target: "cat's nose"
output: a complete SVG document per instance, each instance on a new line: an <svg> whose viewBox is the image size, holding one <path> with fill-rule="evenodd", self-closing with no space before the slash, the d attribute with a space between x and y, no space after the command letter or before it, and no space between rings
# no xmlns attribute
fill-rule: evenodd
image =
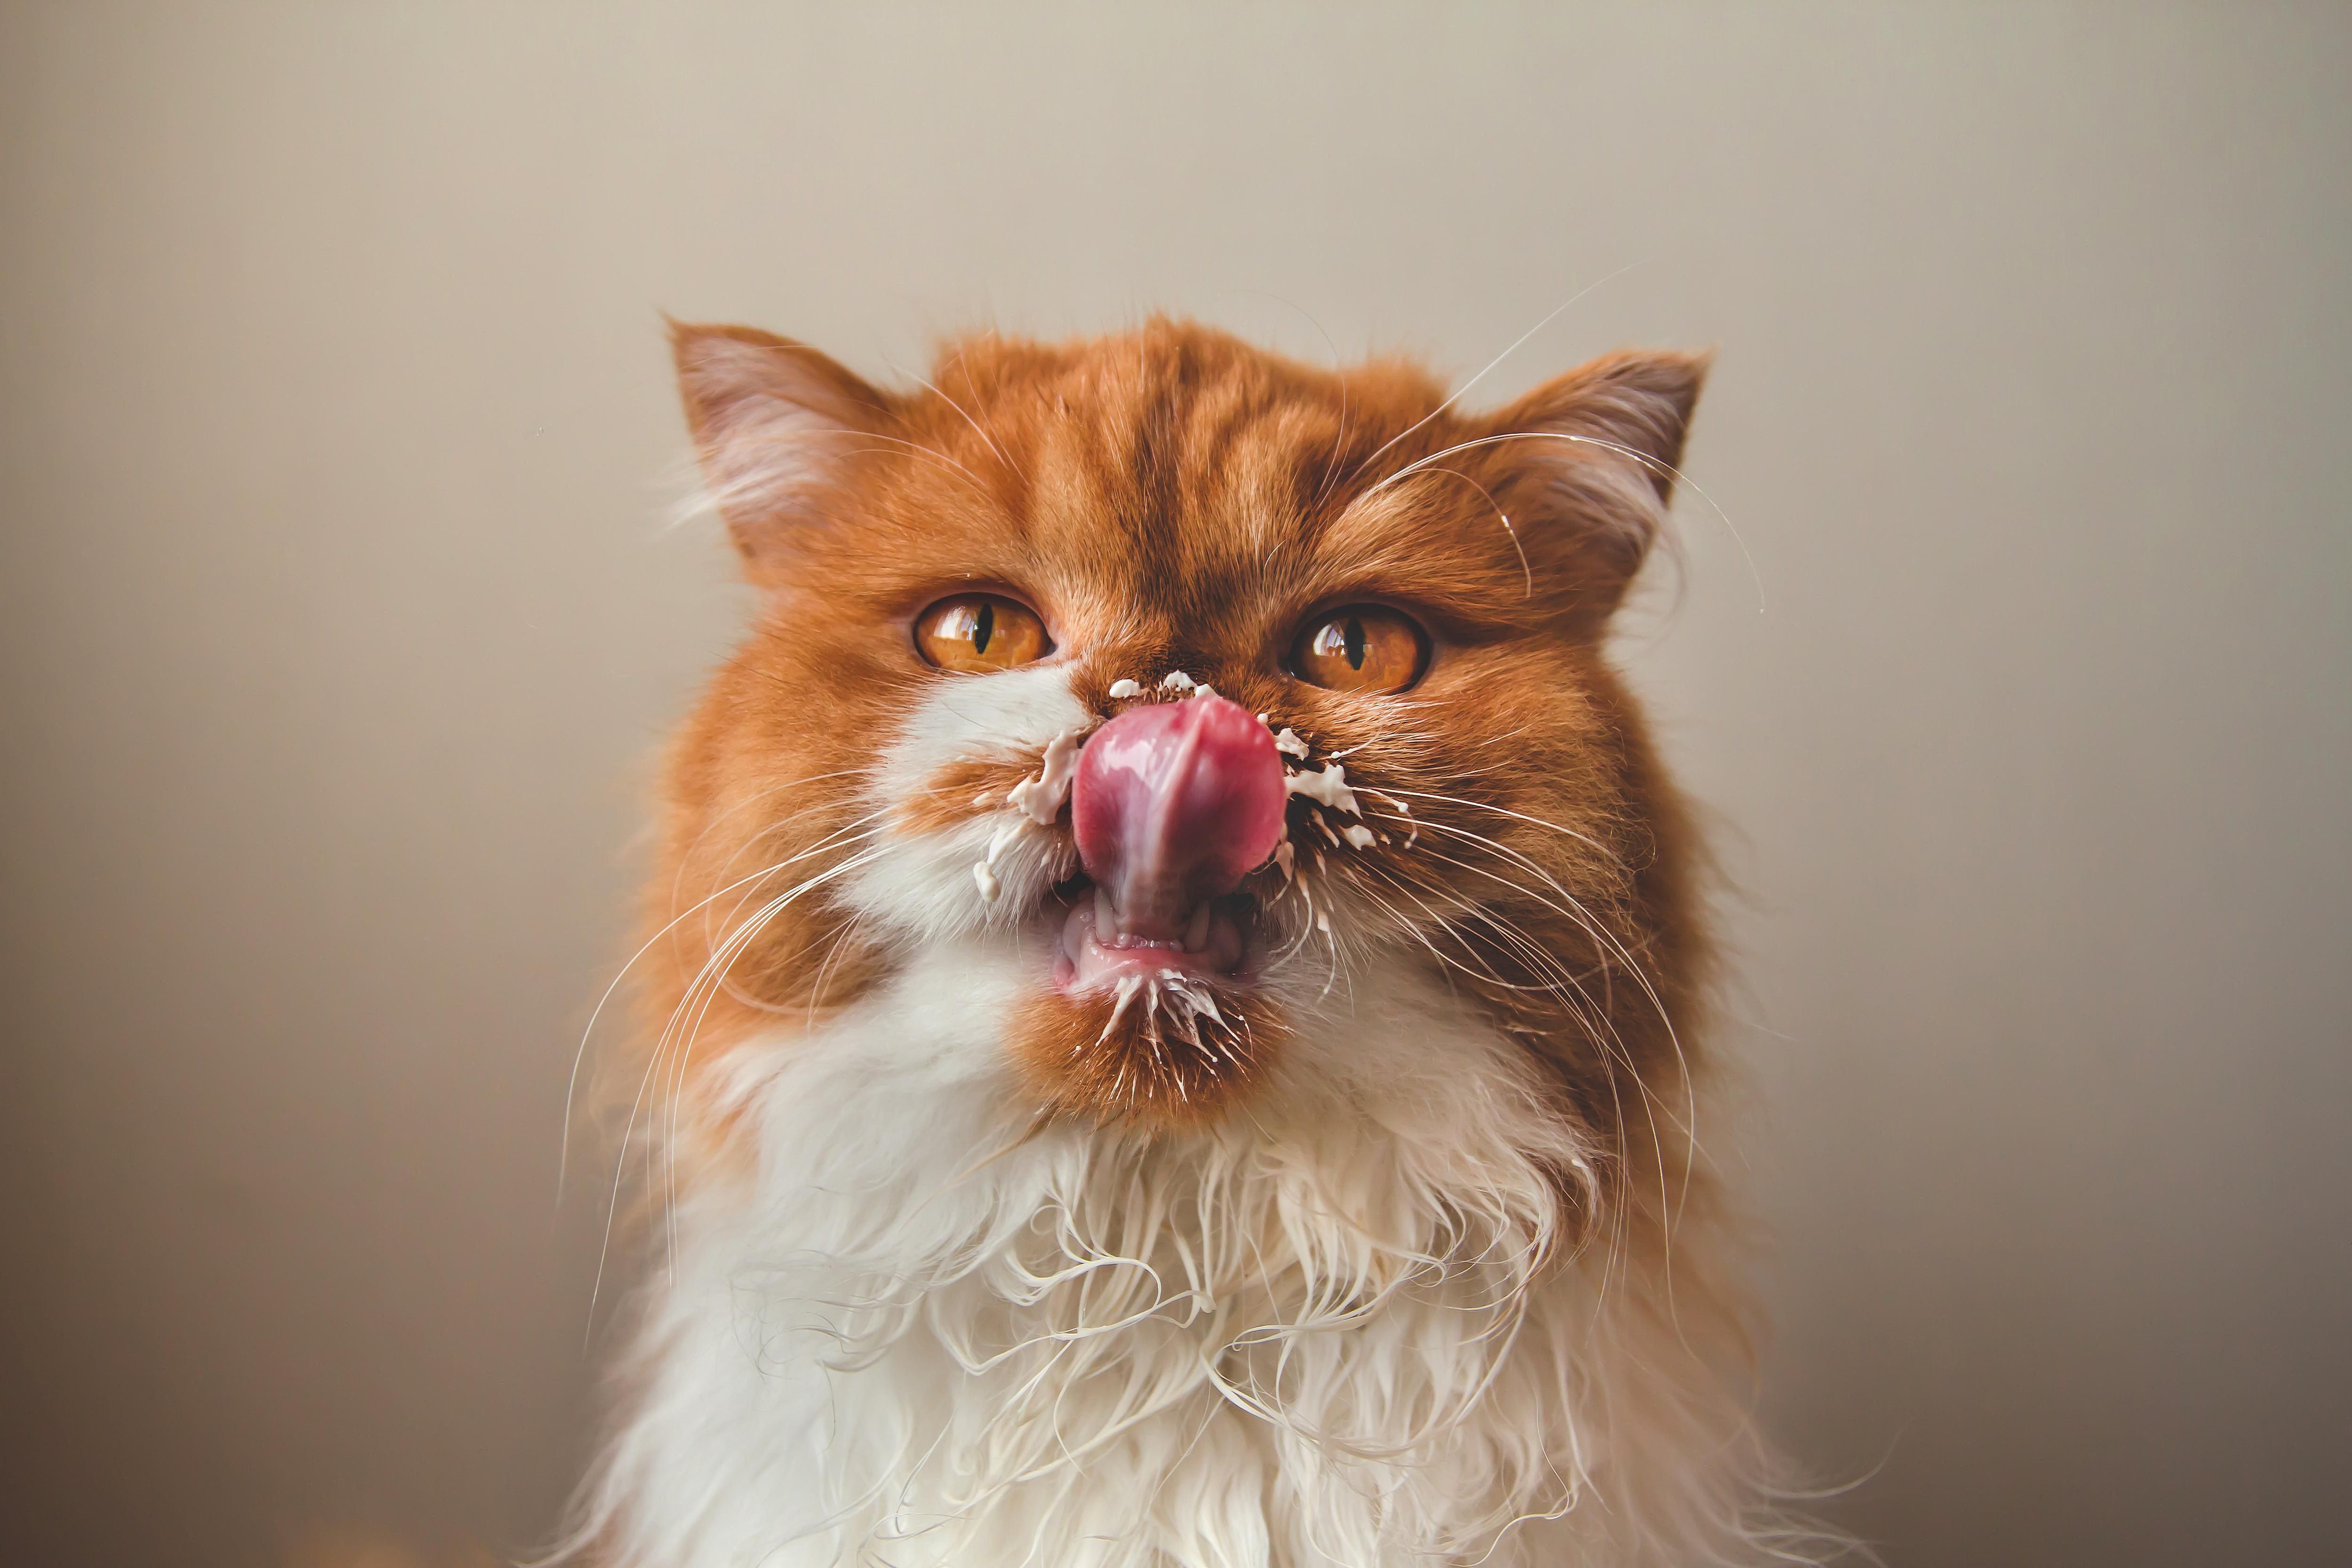
<svg viewBox="0 0 2352 1568"><path fill-rule="evenodd" d="M1265 861L1283 835L1286 792L1284 769L1271 733L1248 710L1220 696L1205 695L1131 709L1096 731L1082 751L1072 789L1073 827L1085 872L1110 896L1122 931L1158 942L1181 939L1192 912L1205 900L1232 892L1244 875Z"/></svg>

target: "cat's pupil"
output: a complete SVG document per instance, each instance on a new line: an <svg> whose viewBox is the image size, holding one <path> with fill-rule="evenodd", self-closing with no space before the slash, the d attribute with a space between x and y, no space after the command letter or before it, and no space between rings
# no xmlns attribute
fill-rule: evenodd
<svg viewBox="0 0 2352 1568"><path fill-rule="evenodd" d="M1343 628L1343 645L1346 657L1351 668L1360 671L1363 666L1366 650L1366 640L1360 618L1350 616L1346 619Z"/></svg>
<svg viewBox="0 0 2352 1568"><path fill-rule="evenodd" d="M974 650L984 655L992 636L993 619L993 607L984 601L981 605L974 624L973 641Z"/></svg>

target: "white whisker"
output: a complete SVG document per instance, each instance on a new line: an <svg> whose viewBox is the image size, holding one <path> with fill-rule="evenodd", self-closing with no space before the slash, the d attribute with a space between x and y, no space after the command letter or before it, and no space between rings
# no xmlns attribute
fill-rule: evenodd
<svg viewBox="0 0 2352 1568"><path fill-rule="evenodd" d="M1591 292L1633 268L1630 263L1584 287L1551 310L1454 391L1433 411L1382 445L1354 469L1358 475L1386 452L1444 414L1496 368L1559 316Z"/></svg>

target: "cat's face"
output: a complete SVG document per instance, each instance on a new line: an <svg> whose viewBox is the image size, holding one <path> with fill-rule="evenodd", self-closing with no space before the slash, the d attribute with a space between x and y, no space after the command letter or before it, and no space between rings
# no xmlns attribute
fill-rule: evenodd
<svg viewBox="0 0 2352 1568"><path fill-rule="evenodd" d="M656 999L667 1049L714 1061L736 1041L805 1028L929 955L968 950L1011 979L997 1035L1011 1079L1045 1112L1171 1123L1214 1116L1279 1082L1295 1041L1343 1030L1360 981L1411 971L1460 999L1538 1063L1573 1112L1606 1123L1672 1062L1694 956L1676 810L1598 643L1654 533L1703 364L1684 355L1623 355L1595 363L1486 417L1457 415L1428 376L1399 363L1315 372L1202 329L1158 321L1136 332L1058 348L982 338L950 348L917 392L882 394L806 348L740 329L678 328L676 342L689 415L710 489L764 597L757 630L719 677L673 755L667 858L654 887Z"/></svg>

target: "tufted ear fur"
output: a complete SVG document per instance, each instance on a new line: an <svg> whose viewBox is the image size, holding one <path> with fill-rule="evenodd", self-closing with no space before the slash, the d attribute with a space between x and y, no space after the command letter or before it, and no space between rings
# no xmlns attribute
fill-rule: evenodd
<svg viewBox="0 0 2352 1568"><path fill-rule="evenodd" d="M670 322L670 331L683 401L707 487L755 578L775 566L796 532L821 519L824 501L845 461L861 451L885 446L898 415L894 401L819 352L788 339L743 327Z"/></svg>
<svg viewBox="0 0 2352 1568"><path fill-rule="evenodd" d="M1555 530L1570 546L1578 605L1596 620L1605 620L1621 601L1663 524L1691 416L1711 361L1710 354L1622 352L1598 358L1540 386L1494 416L1486 427L1495 436L1525 436L1499 444L1509 466L1513 511L1528 526Z"/></svg>

